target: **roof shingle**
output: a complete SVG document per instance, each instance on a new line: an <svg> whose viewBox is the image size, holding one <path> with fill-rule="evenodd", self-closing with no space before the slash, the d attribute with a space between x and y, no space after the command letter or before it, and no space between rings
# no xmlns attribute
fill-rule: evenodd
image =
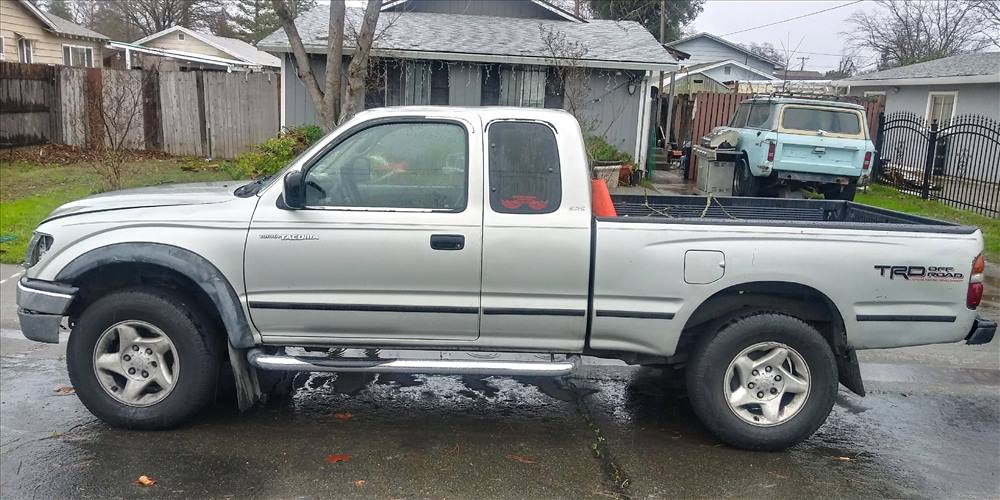
<svg viewBox="0 0 1000 500"><path fill-rule="evenodd" d="M856 76L847 79L853 81L909 79L990 75L1000 74L1000 52L984 52L958 55Z"/></svg>
<svg viewBox="0 0 1000 500"><path fill-rule="evenodd" d="M635 21L590 20L586 23L539 19L414 12L384 12L380 15L377 33L383 33L375 43L375 50L414 51L478 55L487 60L492 56L510 56L545 59L548 52L543 33L562 33L568 43L579 43L587 52L579 58L603 67L616 68L616 63L624 62L657 65L672 65L677 63L648 31ZM329 5L319 5L296 18L296 25L307 51L325 52L328 31ZM289 43L284 31L279 29L262 40L258 45L261 49L275 52L290 52ZM360 26L363 15L363 9L347 8L348 26Z"/></svg>

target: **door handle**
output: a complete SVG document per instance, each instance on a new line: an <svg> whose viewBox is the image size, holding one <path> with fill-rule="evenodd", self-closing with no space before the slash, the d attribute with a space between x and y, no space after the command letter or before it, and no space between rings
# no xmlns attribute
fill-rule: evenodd
<svg viewBox="0 0 1000 500"><path fill-rule="evenodd" d="M430 238L430 245L432 249L439 250L462 250L464 247L465 239L464 235L444 234L433 234Z"/></svg>

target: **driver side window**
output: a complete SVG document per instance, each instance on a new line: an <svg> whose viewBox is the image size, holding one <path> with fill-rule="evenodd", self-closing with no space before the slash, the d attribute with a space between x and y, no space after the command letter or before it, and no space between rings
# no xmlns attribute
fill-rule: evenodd
<svg viewBox="0 0 1000 500"><path fill-rule="evenodd" d="M357 132L336 146L312 165L305 177L305 206L386 209L426 209L456 211L465 210L467 199L467 138L465 129L458 124L438 122L380 124Z"/></svg>

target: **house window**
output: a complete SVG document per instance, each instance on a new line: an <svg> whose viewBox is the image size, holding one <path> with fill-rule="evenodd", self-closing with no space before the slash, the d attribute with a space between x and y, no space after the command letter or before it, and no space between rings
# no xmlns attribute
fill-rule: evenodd
<svg viewBox="0 0 1000 500"><path fill-rule="evenodd" d="M949 120L954 116L955 106L957 99L957 92L930 92L928 96L927 110L926 114L928 123L935 121L941 124Z"/></svg>
<svg viewBox="0 0 1000 500"><path fill-rule="evenodd" d="M732 72L732 68L729 66L725 66L724 69L724 74L726 75L730 75Z"/></svg>
<svg viewBox="0 0 1000 500"><path fill-rule="evenodd" d="M178 32L177 35L177 39L180 40L185 40L185 33L181 32Z"/></svg>
<svg viewBox="0 0 1000 500"><path fill-rule="evenodd" d="M93 60L93 48L81 46L63 45L63 49L64 65L76 67L94 67Z"/></svg>
<svg viewBox="0 0 1000 500"><path fill-rule="evenodd" d="M481 89L481 104L485 106L498 105L500 101L501 78L500 80L501 65L492 64L482 66L481 71L482 84Z"/></svg>
<svg viewBox="0 0 1000 500"><path fill-rule="evenodd" d="M33 63L33 41L25 38L18 39L18 52L19 62L26 63Z"/></svg>
<svg viewBox="0 0 1000 500"><path fill-rule="evenodd" d="M446 106L449 102L449 71L448 64L443 62L409 61L379 61L372 64L366 84L365 107L370 108L388 106L439 104Z"/></svg>
<svg viewBox="0 0 1000 500"><path fill-rule="evenodd" d="M532 107L542 108L545 104L547 91L554 98L554 89L551 83L551 75L544 67L530 66L484 65L482 69L481 105L493 105Z"/></svg>
<svg viewBox="0 0 1000 500"><path fill-rule="evenodd" d="M565 86L563 81L564 75L560 75L557 68L551 67L546 69L544 107L549 108L558 109L563 107Z"/></svg>
<svg viewBox="0 0 1000 500"><path fill-rule="evenodd" d="M5 59L4 48L4 39L1 34L0 37L0 61L2 61Z"/></svg>
<svg viewBox="0 0 1000 500"><path fill-rule="evenodd" d="M431 65L431 79L430 104L435 105L445 105L449 104L449 67L447 63L439 62Z"/></svg>

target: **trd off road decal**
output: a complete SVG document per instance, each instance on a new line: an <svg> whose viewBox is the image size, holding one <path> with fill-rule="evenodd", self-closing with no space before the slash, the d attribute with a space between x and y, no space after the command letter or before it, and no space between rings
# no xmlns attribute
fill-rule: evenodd
<svg viewBox="0 0 1000 500"><path fill-rule="evenodd" d="M962 281L965 275L951 267L904 266L875 265L874 268L880 272L880 276L893 280L897 278L916 281Z"/></svg>

